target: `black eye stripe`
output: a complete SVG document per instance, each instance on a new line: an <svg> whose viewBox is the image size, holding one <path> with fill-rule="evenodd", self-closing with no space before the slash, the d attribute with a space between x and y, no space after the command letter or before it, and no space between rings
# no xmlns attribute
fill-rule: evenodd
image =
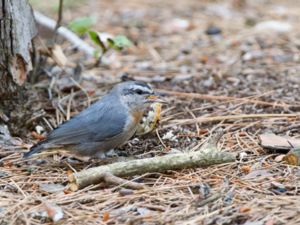
<svg viewBox="0 0 300 225"><path fill-rule="evenodd" d="M124 95L135 94L144 95L149 94L153 94L153 91L146 91L141 89L129 88L131 89L127 89L124 91Z"/></svg>
<svg viewBox="0 0 300 225"><path fill-rule="evenodd" d="M150 92L146 92L142 90L138 89L134 91L136 92L136 93L141 95L144 94L148 94Z"/></svg>
<svg viewBox="0 0 300 225"><path fill-rule="evenodd" d="M133 93L142 94L151 94L151 92L150 91L146 91L141 89L135 89L133 88L131 89Z"/></svg>

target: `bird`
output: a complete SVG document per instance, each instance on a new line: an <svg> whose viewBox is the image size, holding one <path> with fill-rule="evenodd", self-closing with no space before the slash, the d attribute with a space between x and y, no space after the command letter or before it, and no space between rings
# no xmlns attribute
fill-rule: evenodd
<svg viewBox="0 0 300 225"><path fill-rule="evenodd" d="M78 156L99 157L103 157L103 154L126 143L135 133L140 122L149 105L157 102L166 103L152 88L149 84L141 81L126 81L117 84L105 95L99 100L69 120L63 123L49 133L45 140L41 141L35 145L27 152L23 154L23 158L28 158L34 154L39 153L45 150L62 149L66 150Z"/></svg>

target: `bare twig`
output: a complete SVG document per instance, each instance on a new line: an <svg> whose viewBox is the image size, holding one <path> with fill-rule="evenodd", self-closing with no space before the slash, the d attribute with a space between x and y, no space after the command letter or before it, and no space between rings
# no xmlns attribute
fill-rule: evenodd
<svg viewBox="0 0 300 225"><path fill-rule="evenodd" d="M194 119L184 119L172 120L168 122L169 124L164 126L164 128L166 128L175 125L192 124L196 122L201 123L218 121L229 120L249 119L258 118L282 118L286 117L288 118L295 117L299 117L300 115L295 113L293 114L251 114L231 115L225 116L205 117L198 117Z"/></svg>
<svg viewBox="0 0 300 225"><path fill-rule="evenodd" d="M57 30L61 25L62 20L63 16L63 0L59 0L59 4L58 17L57 22L55 28L55 32L56 34Z"/></svg>
<svg viewBox="0 0 300 225"><path fill-rule="evenodd" d="M65 27L61 26L57 29L57 34L61 36L70 42L76 47L80 50L82 51L89 56L93 57L94 55L95 49L91 46L78 37L77 35ZM36 21L38 24L51 30L55 30L56 25L57 23L52 19L46 16L39 12L35 11L34 10L34 14Z"/></svg>
<svg viewBox="0 0 300 225"><path fill-rule="evenodd" d="M127 180L124 179L113 175L114 174L108 173L104 173L103 176L103 180L107 183L115 184L116 185L120 185L129 188L137 190L146 188L145 187L145 186L146 185L135 182Z"/></svg>
<svg viewBox="0 0 300 225"><path fill-rule="evenodd" d="M201 207L211 202L213 202L217 200L222 197L221 193L216 193L207 198L202 200L202 201L196 203L197 208L198 207Z"/></svg>
<svg viewBox="0 0 300 225"><path fill-rule="evenodd" d="M172 91L160 89L157 89L157 91L163 94L171 95L174 96L182 98L194 98L203 100L214 101L226 100L227 101L240 101L254 104L268 106L285 108L294 107L300 107L300 105L292 105L283 103L271 102L262 101L258 100L250 99L250 97L243 98L227 96L215 96L203 94L195 93L191 93Z"/></svg>

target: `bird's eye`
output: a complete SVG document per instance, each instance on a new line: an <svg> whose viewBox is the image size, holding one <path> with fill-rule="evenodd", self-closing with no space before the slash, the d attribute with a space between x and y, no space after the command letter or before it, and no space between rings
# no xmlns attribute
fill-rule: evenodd
<svg viewBox="0 0 300 225"><path fill-rule="evenodd" d="M139 95L142 95L143 93L143 91L139 89L137 91L136 89L136 93Z"/></svg>

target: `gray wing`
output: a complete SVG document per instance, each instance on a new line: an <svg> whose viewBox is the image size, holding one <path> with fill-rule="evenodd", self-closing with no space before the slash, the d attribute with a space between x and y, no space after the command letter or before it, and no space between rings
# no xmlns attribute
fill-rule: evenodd
<svg viewBox="0 0 300 225"><path fill-rule="evenodd" d="M87 142L100 142L113 137L121 133L122 132L126 122L126 113L124 110L120 110L120 103L117 97L110 95L108 99L105 95L101 100L95 103L68 121L64 123L57 128L51 132L47 139L47 142L53 144L77 144Z"/></svg>

